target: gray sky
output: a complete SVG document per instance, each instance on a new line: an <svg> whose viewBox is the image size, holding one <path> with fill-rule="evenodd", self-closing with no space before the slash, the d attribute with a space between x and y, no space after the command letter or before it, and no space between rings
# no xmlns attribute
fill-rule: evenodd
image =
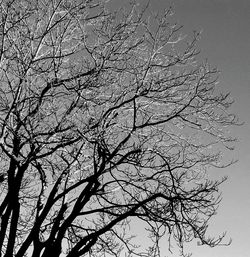
<svg viewBox="0 0 250 257"><path fill-rule="evenodd" d="M180 24L184 25L184 33L191 35L194 30L198 31L203 30L202 37L199 43L199 48L201 51L201 57L208 60L211 65L216 67L222 72L219 80L222 91L230 91L235 102L231 110L239 116L240 120L245 122L244 126L232 128L232 134L239 139L236 149L233 153L229 152L225 152L228 158L232 157L240 160L235 165L222 170L215 169L209 171L211 178L219 178L226 175L230 178L225 182L221 188L223 195L223 199L220 205L217 216L211 221L209 230L211 235L218 235L226 230L228 235L227 240L231 237L233 241L231 245L226 247L221 246L215 248L199 247L195 244L190 245L190 249L193 253L193 257L248 257L250 246L250 177L250 48L250 0L151 0L152 8L162 11L163 7L174 6L175 12L175 19ZM124 3L127 1L115 0L111 0L112 4ZM147 3L147 0L140 0L139 2ZM162 252L163 256L169 256L167 253Z"/></svg>
<svg viewBox="0 0 250 257"><path fill-rule="evenodd" d="M233 155L234 158L240 160L236 164L223 170L216 170L210 171L212 176L220 176L227 175L230 179L221 187L223 195L223 200L218 211L218 215L212 220L210 229L211 233L217 234L221 231L227 231L228 236L232 237L233 241L231 245L227 247L219 247L210 249L206 247L197 247L193 248L193 257L249 257L250 241L249 237L250 233L250 125L250 19L250 0L177 0L172 2L175 7L176 17L179 22L185 26L185 30L190 34L194 30L201 30L203 31L199 46L202 57L207 58L210 64L217 66L222 73L219 80L222 89L230 92L235 101L232 110L246 123L242 126L233 128L232 133L239 138L239 142ZM160 6L168 1L152 0ZM232 156L232 152L227 154Z"/></svg>

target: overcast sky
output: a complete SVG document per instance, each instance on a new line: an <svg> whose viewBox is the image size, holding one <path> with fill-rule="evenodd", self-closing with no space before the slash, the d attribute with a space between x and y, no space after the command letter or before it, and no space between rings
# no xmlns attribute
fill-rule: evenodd
<svg viewBox="0 0 250 257"><path fill-rule="evenodd" d="M211 233L217 234L221 231L227 231L228 236L232 237L233 241L231 245L227 247L219 247L211 249L200 247L193 248L193 257L248 257L250 248L250 144L250 0L177 0L172 2L175 7L176 17L179 22L185 26L187 32L190 33L194 30L203 30L202 37L199 45L202 56L208 59L209 63L216 66L222 72L219 80L223 90L230 91L232 96L235 100L232 110L246 123L243 126L232 129L232 133L239 138L239 142L234 153L235 159L239 159L238 163L230 167L223 170L215 170L209 172L221 175L227 175L230 179L222 186L223 200L218 211L218 215L214 218L210 229ZM168 1L152 0L160 6Z"/></svg>
<svg viewBox="0 0 250 257"><path fill-rule="evenodd" d="M163 7L174 6L175 12L175 18L180 24L184 25L184 32L191 35L194 30L203 31L199 46L202 58L207 59L210 64L217 67L222 73L219 80L221 88L225 91L230 91L235 102L231 110L238 115L245 124L240 127L236 127L232 129L232 134L238 137L239 141L236 149L233 153L226 153L227 157L232 157L240 160L236 164L223 170L210 170L210 175L217 178L227 175L229 178L221 188L223 194L223 198L217 215L211 222L209 232L213 235L217 235L221 232L226 231L228 235L227 239L231 238L234 240L230 246L213 248L192 246L193 257L249 257L250 243L250 137L250 28L250 0L151 0L151 8L162 11ZM112 0L111 2L115 5L122 2L121 0ZM147 0L139 0L145 4ZM167 254L163 254L163 256L170 256Z"/></svg>
<svg viewBox="0 0 250 257"><path fill-rule="evenodd" d="M219 81L223 90L230 91L232 96L235 100L232 110L246 123L240 127L233 128L232 133L240 139L233 155L234 159L239 159L238 163L226 169L210 171L212 176L216 175L221 176L226 175L230 178L222 187L223 198L217 215L213 220L209 231L213 234L217 234L221 231L227 231L228 236L232 237L233 241L231 245L227 247L219 247L210 249L206 247L192 247L193 257L248 257L250 248L250 143L250 0L177 0L173 1L153 0L155 8L159 8L168 3L174 5L177 20L185 26L185 32L191 34L193 30L201 30L203 31L199 46L203 58L207 58L209 62L217 67L222 72Z"/></svg>

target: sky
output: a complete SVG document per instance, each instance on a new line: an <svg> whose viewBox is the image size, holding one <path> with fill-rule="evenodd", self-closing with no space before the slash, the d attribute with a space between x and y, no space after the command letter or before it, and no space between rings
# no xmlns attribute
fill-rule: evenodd
<svg viewBox="0 0 250 257"><path fill-rule="evenodd" d="M191 35L193 31L202 31L202 35L198 46L201 52L200 57L207 60L213 66L217 67L221 72L219 80L221 89L225 92L231 92L231 95L235 102L230 110L237 115L244 125L231 128L232 135L239 138L234 153L225 152L227 158L239 159L237 163L224 169L218 169L210 170L209 175L213 178L219 178L228 175L228 179L221 187L223 199L218 210L218 214L211 220L210 224L209 233L216 236L225 231L227 232L226 240L232 239L233 240L230 246L222 246L211 248L191 244L189 248L192 252L194 257L248 257L250 248L250 148L250 50L250 0L151 0L151 8L161 11L164 7L173 6L175 11L175 19L179 24L184 25L184 32ZM162 256L172 256L167 253L162 252ZM112 3L117 3L121 0L113 0ZM146 0L142 0L140 2L146 2Z"/></svg>
<svg viewBox="0 0 250 257"><path fill-rule="evenodd" d="M216 248L200 247L195 246L191 248L194 257L248 257L250 248L250 155L250 50L250 0L176 0L168 3L175 7L176 18L179 23L184 25L186 33L190 34L195 30L202 30L202 35L199 44L201 55L204 59L207 58L209 63L217 67L222 72L219 79L221 90L231 92L231 95L235 102L231 108L232 112L237 114L244 125L235 127L231 129L233 135L239 139L234 153L225 153L234 158L239 160L236 164L223 170L210 170L210 175L219 177L226 175L228 179L221 188L223 199L218 210L218 213L211 222L209 232L218 236L219 232L227 231L227 238L231 237L233 241L230 246L225 247L221 246ZM160 7L166 4L167 1L153 0Z"/></svg>

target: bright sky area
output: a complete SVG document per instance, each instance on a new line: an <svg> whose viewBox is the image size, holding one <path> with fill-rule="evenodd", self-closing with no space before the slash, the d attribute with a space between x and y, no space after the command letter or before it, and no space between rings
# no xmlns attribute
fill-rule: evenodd
<svg viewBox="0 0 250 257"><path fill-rule="evenodd" d="M239 141L233 153L225 152L226 156L240 160L235 164L228 168L216 170L210 170L210 176L217 178L227 175L229 179L222 185L221 189L223 197L218 213L211 222L209 231L211 235L218 235L222 232L227 231L227 235L226 239L232 238L232 244L226 247L222 246L214 248L200 247L195 244L189 249L193 252L193 257L250 257L250 185L250 95L250 0L175 0L171 1L165 0L151 0L151 8L161 11L164 7L173 6L175 11L175 18L180 24L184 25L184 32L191 35L194 30L198 31L203 30L202 37L199 43L202 58L207 59L210 64L218 68L222 72L219 79L220 84L222 91L230 91L235 102L231 110L239 116L240 120L246 123L242 126L232 128L232 134L237 137ZM117 4L121 0L113 0L112 3ZM162 252L163 256L172 256L167 253ZM143 0L139 2L146 3L147 0Z"/></svg>

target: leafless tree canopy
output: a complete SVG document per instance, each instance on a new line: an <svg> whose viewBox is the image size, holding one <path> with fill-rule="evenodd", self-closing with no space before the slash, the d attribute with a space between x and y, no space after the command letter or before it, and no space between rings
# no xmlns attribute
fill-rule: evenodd
<svg viewBox="0 0 250 257"><path fill-rule="evenodd" d="M194 33L193 39L187 41L181 34L181 27L174 23L171 8L161 14L148 16L150 8L131 5L116 12L110 10L104 1L85 0L1 0L0 13L0 164L0 256L9 257L38 256L66 256L70 257L85 256L160 256L159 240L165 240L171 249L172 242L176 242L182 253L183 243L198 239L199 243L213 246L219 244L222 238L211 238L206 236L208 221L214 215L219 202L218 185L223 181L210 181L206 174L207 167L223 165L220 152L226 148L231 149L234 141L228 134L228 126L237 123L236 117L228 112L231 102L228 95L220 93L217 87L217 70L213 69L206 63L199 64L196 60L197 52L196 43L200 34ZM152 244L138 247L134 244L130 224L138 221L143 222Z"/></svg>

